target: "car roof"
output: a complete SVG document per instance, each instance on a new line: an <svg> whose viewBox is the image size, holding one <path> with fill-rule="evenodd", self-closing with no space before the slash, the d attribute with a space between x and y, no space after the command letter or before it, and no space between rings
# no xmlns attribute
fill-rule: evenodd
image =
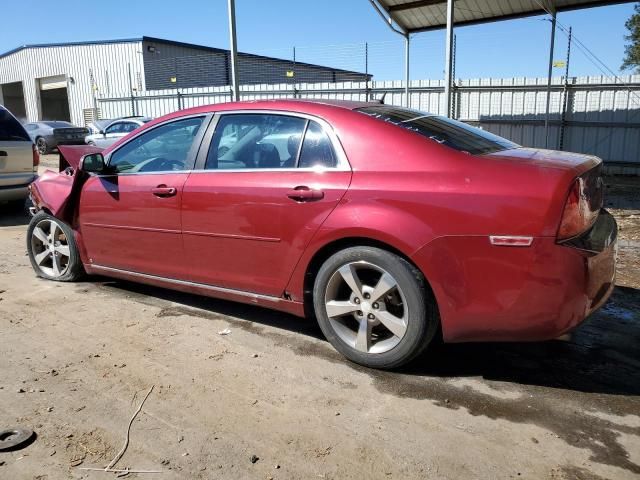
<svg viewBox="0 0 640 480"><path fill-rule="evenodd" d="M341 100L317 99L276 99L272 100L258 100L230 102L209 105L183 110L180 112L185 113L192 111L195 113L237 109L240 110L255 109L276 110L286 110L297 111L301 113L310 110L314 110L318 107L331 107L352 110L380 104L379 102L365 102Z"/></svg>
<svg viewBox="0 0 640 480"><path fill-rule="evenodd" d="M268 110L307 114L322 117L329 116L343 112L349 112L361 108L375 106L379 106L380 102L366 102L335 100L286 99L280 99L276 100L259 100L219 103L195 107L173 112L153 120L146 125L152 126L158 123L175 118L179 118L190 115L199 114L204 114L227 111L258 110Z"/></svg>

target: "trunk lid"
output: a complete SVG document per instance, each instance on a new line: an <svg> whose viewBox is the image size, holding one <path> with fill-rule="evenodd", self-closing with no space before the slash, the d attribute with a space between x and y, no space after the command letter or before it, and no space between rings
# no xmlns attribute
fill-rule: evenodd
<svg viewBox="0 0 640 480"><path fill-rule="evenodd" d="M54 128L53 133L54 137L59 141L72 140L82 140L89 134L89 130L85 128L75 127L64 127L62 128Z"/></svg>
<svg viewBox="0 0 640 480"><path fill-rule="evenodd" d="M521 162L525 162L542 167L566 170L574 170L577 176L601 164L602 160L595 156L585 154L534 148L519 147L500 151L481 156L501 160L509 160Z"/></svg>

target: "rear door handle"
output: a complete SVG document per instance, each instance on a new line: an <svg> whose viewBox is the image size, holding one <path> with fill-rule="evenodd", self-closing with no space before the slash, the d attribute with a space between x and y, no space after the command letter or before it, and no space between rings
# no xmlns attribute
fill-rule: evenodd
<svg viewBox="0 0 640 480"><path fill-rule="evenodd" d="M177 191L176 188L172 187L168 187L165 185L160 185L151 189L152 193L156 196L161 197L168 197L176 195Z"/></svg>
<svg viewBox="0 0 640 480"><path fill-rule="evenodd" d="M4 157L8 156L6 151L0 151L0 157Z"/></svg>
<svg viewBox="0 0 640 480"><path fill-rule="evenodd" d="M288 197L298 202L304 202L322 199L324 196L324 192L320 190L315 190L310 188L306 186L298 186L293 189L288 191L287 194Z"/></svg>

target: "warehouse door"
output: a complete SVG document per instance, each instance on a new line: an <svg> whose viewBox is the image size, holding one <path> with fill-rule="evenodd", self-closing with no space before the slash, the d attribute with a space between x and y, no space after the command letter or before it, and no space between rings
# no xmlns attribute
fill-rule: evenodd
<svg viewBox="0 0 640 480"><path fill-rule="evenodd" d="M11 83L7 83L0 85L0 104L2 104L17 118L21 121L25 121L27 117L26 112L24 94L22 82L15 82Z"/></svg>
<svg viewBox="0 0 640 480"><path fill-rule="evenodd" d="M67 80L65 75L58 75L39 79L40 92L41 116L41 120L57 120L70 121L70 115L69 102L67 88Z"/></svg>

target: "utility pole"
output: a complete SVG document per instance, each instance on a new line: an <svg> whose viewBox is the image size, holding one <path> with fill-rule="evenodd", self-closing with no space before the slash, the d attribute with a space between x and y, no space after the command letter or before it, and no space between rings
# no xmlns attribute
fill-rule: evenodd
<svg viewBox="0 0 640 480"><path fill-rule="evenodd" d="M368 55L368 42L365 42L365 78L366 82L365 93L365 101L369 102L369 82Z"/></svg>
<svg viewBox="0 0 640 480"><path fill-rule="evenodd" d="M566 116L567 109L568 105L569 87L569 69L571 49L572 37L572 27L569 27L568 38L567 51L565 67L564 85L563 98L563 104L561 122L559 138L559 144L558 146L559 150L563 150L564 144L564 139Z"/></svg>
<svg viewBox="0 0 640 480"><path fill-rule="evenodd" d="M549 54L548 74L547 85L546 111L544 124L545 132L545 148L548 148L549 144L549 126L550 108L551 92L553 61L555 40L556 24L556 11L554 6L552 6L553 10L551 10L552 15L551 24L550 49Z"/></svg>

